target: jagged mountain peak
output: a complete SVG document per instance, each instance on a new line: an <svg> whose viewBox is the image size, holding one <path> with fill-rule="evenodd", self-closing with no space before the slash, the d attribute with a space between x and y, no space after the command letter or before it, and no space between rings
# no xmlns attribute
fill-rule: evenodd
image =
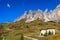
<svg viewBox="0 0 60 40"><path fill-rule="evenodd" d="M39 8L37 11L41 11Z"/></svg>
<svg viewBox="0 0 60 40"><path fill-rule="evenodd" d="M29 14L32 14L34 12L31 10L29 10Z"/></svg>
<svg viewBox="0 0 60 40"><path fill-rule="evenodd" d="M60 4L58 4L56 8L60 8Z"/></svg>
<svg viewBox="0 0 60 40"><path fill-rule="evenodd" d="M49 13L48 9L45 9L44 13L43 11L39 9L35 11L29 10L29 12L25 11L23 15L16 20L17 21L18 21L25 18L27 20L24 22L28 22L28 23L33 21L39 18L40 19L42 20L43 18L44 22L52 21L59 22L60 18L59 20L60 14L60 3L54 10L50 10L50 11Z"/></svg>
<svg viewBox="0 0 60 40"><path fill-rule="evenodd" d="M45 13L48 12L48 9L45 9L44 13L45 11Z"/></svg>
<svg viewBox="0 0 60 40"><path fill-rule="evenodd" d="M39 9L35 12L42 13L43 11Z"/></svg>
<svg viewBox="0 0 60 40"><path fill-rule="evenodd" d="M53 12L53 10L50 10L50 12Z"/></svg>
<svg viewBox="0 0 60 40"><path fill-rule="evenodd" d="M27 11L25 11L23 15L27 15Z"/></svg>

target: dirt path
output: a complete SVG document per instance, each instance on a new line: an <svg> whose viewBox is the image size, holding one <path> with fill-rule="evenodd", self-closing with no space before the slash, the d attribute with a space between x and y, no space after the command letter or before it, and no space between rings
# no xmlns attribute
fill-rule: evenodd
<svg viewBox="0 0 60 40"><path fill-rule="evenodd" d="M33 40L39 40L37 39L25 36L23 37Z"/></svg>

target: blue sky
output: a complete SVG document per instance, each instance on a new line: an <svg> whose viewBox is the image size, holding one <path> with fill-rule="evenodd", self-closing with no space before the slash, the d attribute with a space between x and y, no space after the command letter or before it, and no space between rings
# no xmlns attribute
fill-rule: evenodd
<svg viewBox="0 0 60 40"><path fill-rule="evenodd" d="M23 11L27 11L31 9L31 10L35 10L40 9L44 11L47 7L49 11L50 10L53 10L59 3L60 5L60 0L0 0L0 23L2 23L8 21L13 22L14 20L15 19L20 16L25 12Z"/></svg>

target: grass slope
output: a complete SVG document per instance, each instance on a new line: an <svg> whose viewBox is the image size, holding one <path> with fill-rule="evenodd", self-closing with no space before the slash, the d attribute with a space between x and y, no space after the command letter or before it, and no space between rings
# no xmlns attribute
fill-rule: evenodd
<svg viewBox="0 0 60 40"><path fill-rule="evenodd" d="M20 20L19 22L10 23L2 24L6 30L8 27L10 29L14 29L8 32L10 33L7 33L7 35L5 37L6 40L20 40L21 38L21 33L25 34L23 35L26 36L38 39L39 40L60 40L60 24L59 23L51 22L43 22L43 21L38 19L30 23L25 23L24 21L26 20L22 19L24 20ZM39 37L40 31L42 29L47 29L48 28L55 28L56 30L56 35L51 35L43 37L44 38ZM24 40L28 40L30 39L24 38Z"/></svg>

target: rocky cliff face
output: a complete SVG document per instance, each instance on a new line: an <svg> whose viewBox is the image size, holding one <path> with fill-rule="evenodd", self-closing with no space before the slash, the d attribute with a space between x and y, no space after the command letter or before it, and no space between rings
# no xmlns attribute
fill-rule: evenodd
<svg viewBox="0 0 60 40"><path fill-rule="evenodd" d="M16 19L15 22L17 21L21 21L20 20L25 18L27 20L24 22L28 23L33 21L37 19L45 20L43 21L46 22L50 21L59 22L60 20L60 3L54 10L50 10L50 13L47 8L43 13L43 11L39 9L35 11L29 10L29 12L25 11L23 15Z"/></svg>

